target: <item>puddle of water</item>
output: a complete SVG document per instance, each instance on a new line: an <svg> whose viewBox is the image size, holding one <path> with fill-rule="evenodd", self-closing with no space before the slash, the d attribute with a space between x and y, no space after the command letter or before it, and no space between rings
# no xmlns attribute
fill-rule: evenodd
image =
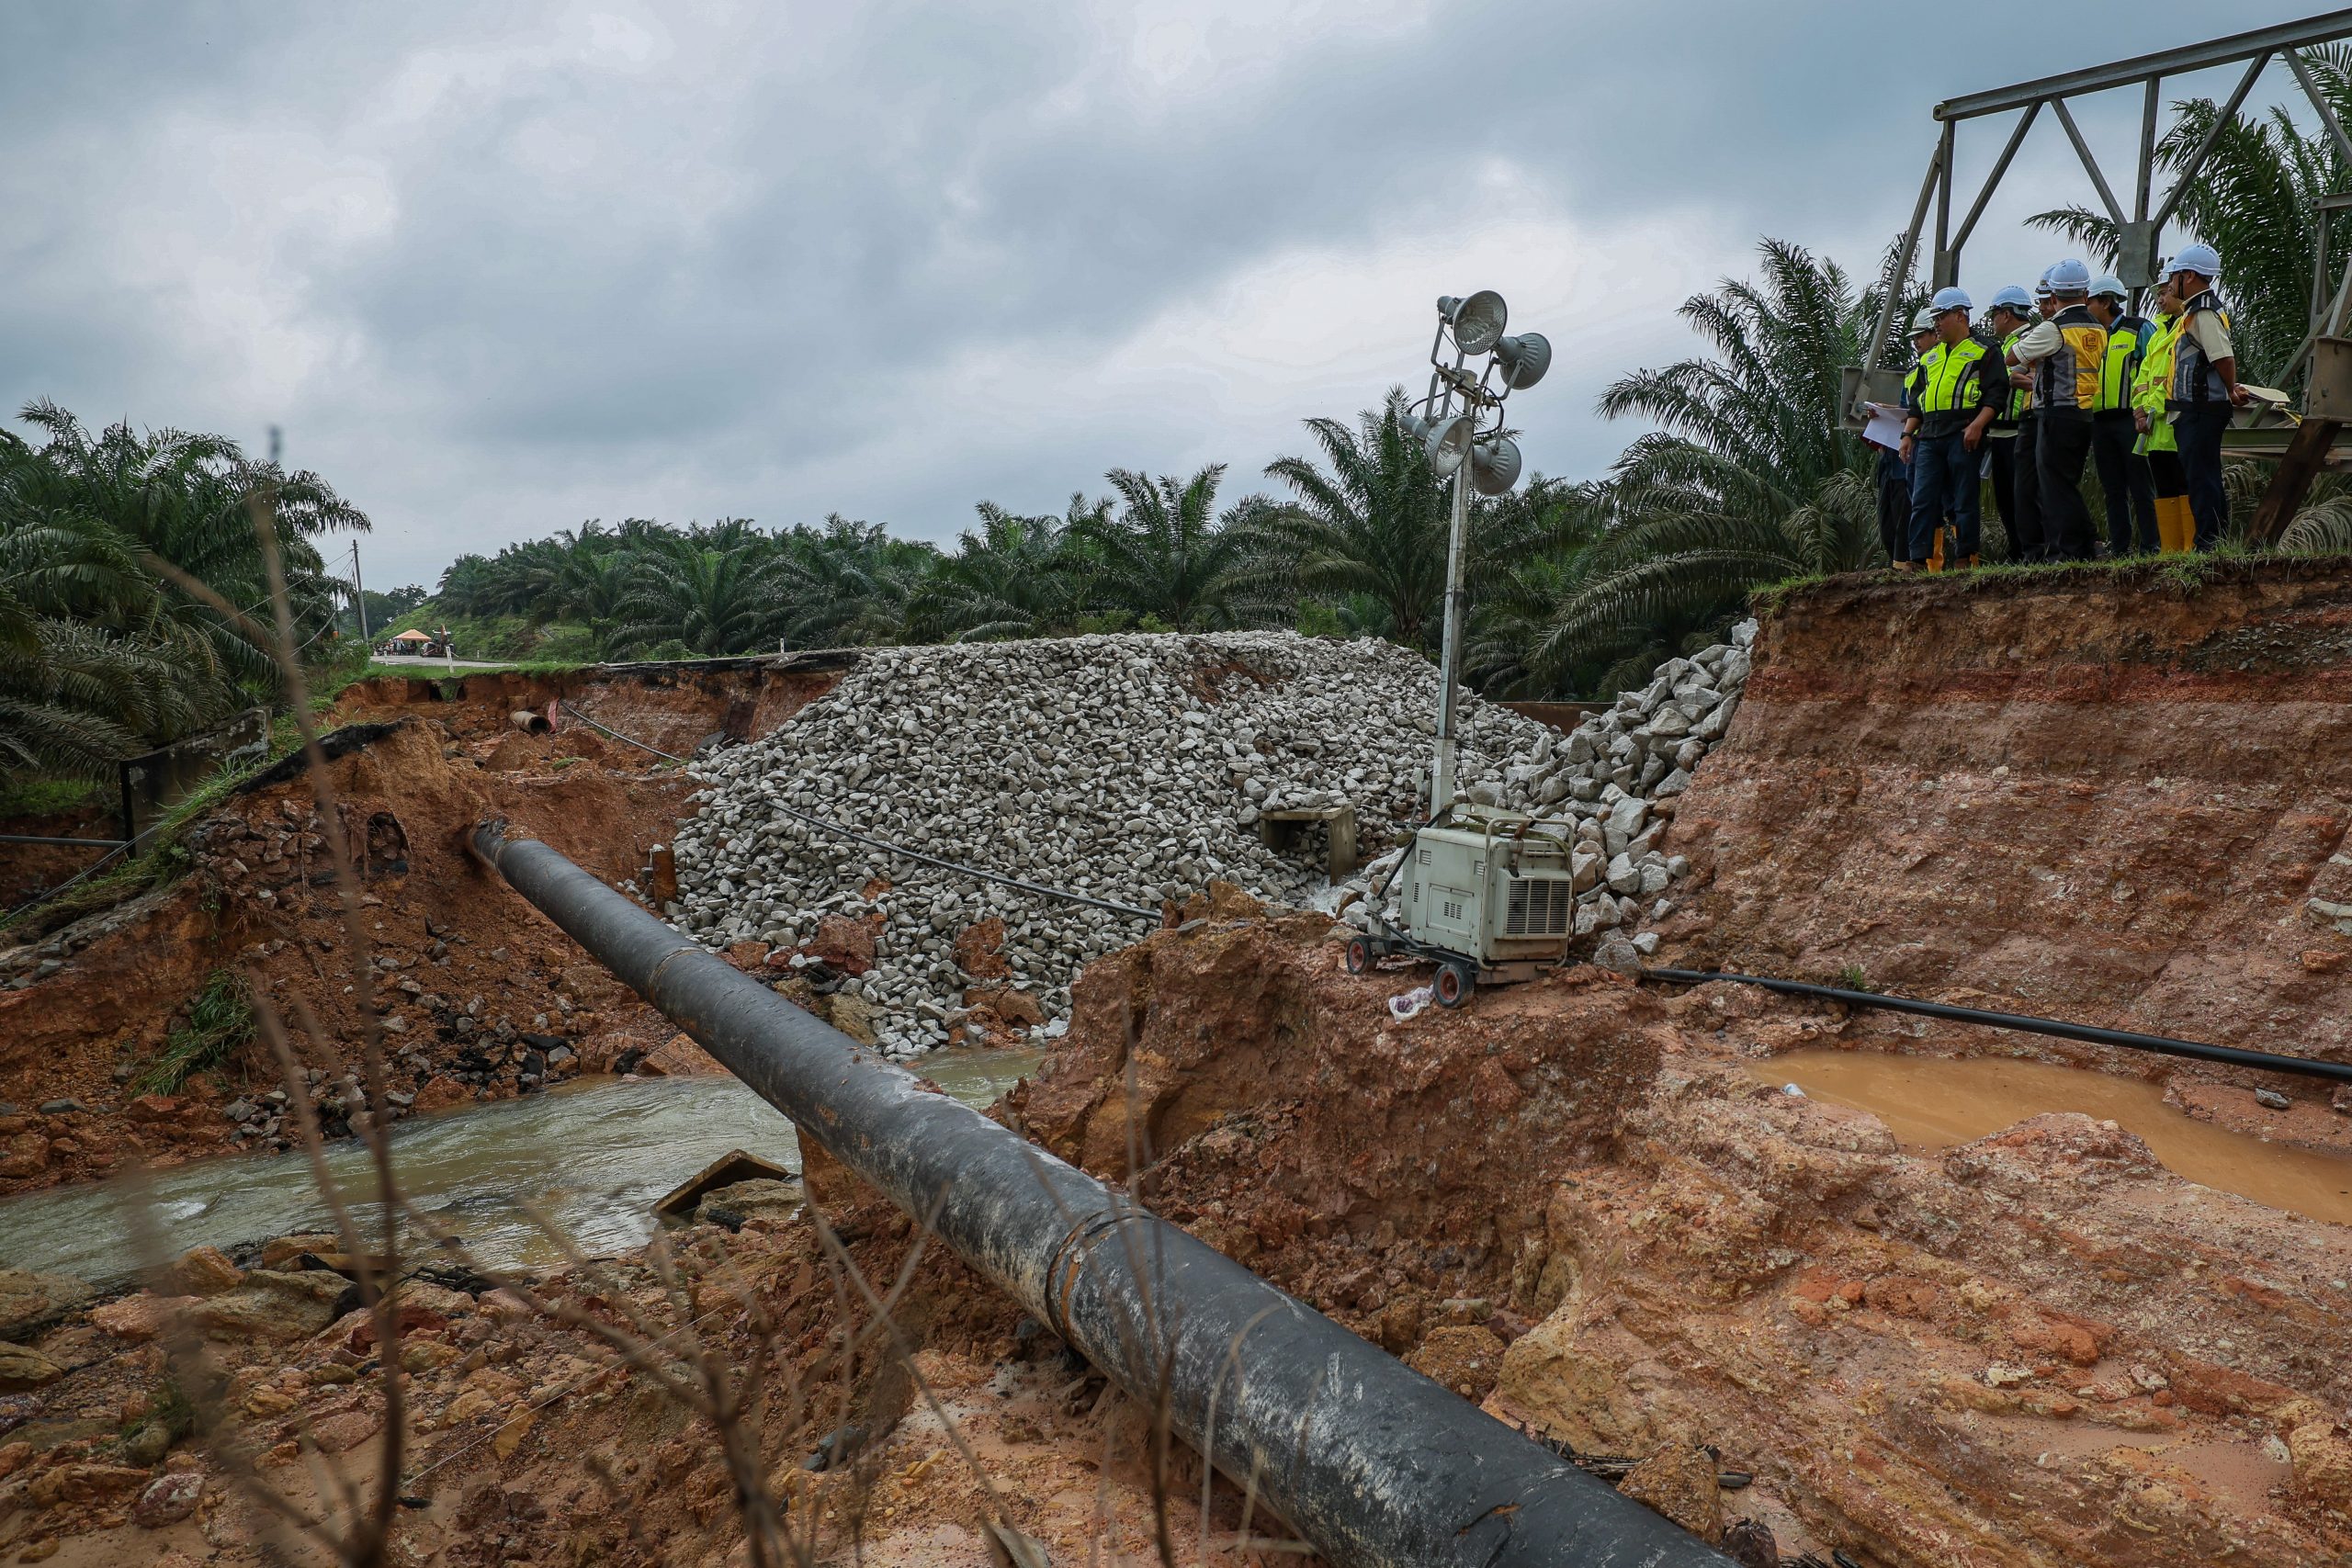
<svg viewBox="0 0 2352 1568"><path fill-rule="evenodd" d="M2166 1103L2157 1084L2041 1062L2001 1057L1947 1058L1809 1049L1747 1065L1752 1076L1775 1086L1793 1081L1814 1098L1880 1115L1901 1144L1913 1151L1935 1151L1985 1136L2039 1114L2066 1111L2113 1121L2143 1139L2164 1167L2188 1180L2321 1221L2352 1225L2352 1159L2265 1141L2189 1118Z"/></svg>
<svg viewBox="0 0 2352 1568"><path fill-rule="evenodd" d="M739 1147L797 1171L799 1161L792 1123L729 1074L626 1083L590 1078L539 1095L412 1118L393 1128L392 1147L399 1179L413 1202L463 1239L477 1257L498 1267L551 1265L562 1255L525 1211L536 1204L592 1257L636 1246L651 1233L651 1203L713 1160ZM301 1153L277 1156L200 1161L156 1173L148 1190L161 1229L174 1252L332 1227ZM124 1182L27 1193L0 1203L0 1265L105 1280L123 1279L137 1271ZM1041 1051L934 1053L918 1069L964 1103L984 1107L1037 1064ZM364 1147L346 1139L328 1149L328 1168L355 1201L374 1192Z"/></svg>

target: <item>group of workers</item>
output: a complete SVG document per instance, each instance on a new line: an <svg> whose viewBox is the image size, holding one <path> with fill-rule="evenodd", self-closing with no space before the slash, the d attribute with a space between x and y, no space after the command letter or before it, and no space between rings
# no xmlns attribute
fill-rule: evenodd
<svg viewBox="0 0 2352 1568"><path fill-rule="evenodd" d="M2079 258L2054 264L2032 291L2006 286L1991 298L1983 336L1975 331L1971 297L1958 287L1940 288L1911 323L1917 362L1905 378L1901 445L1880 458L1879 519L1883 541L1897 570L1974 567L1981 548L1981 482L1989 477L2012 561L2085 560L2099 552L2081 486L2086 468L2095 464L2106 499L2109 554L2210 550L2224 538L2229 518L2221 446L2233 409L2250 400L2238 382L2227 317L2215 292L2221 264L2211 246L2188 244L2162 268L2153 320L2131 313L2130 292L2113 276L2094 277Z"/></svg>

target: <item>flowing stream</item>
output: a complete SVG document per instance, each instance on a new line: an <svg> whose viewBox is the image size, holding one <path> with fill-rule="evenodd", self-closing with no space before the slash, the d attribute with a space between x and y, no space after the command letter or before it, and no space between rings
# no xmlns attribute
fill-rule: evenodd
<svg viewBox="0 0 2352 1568"><path fill-rule="evenodd" d="M1795 1052L1750 1065L1751 1074L1776 1086L1792 1081L1814 1098L1880 1115L1901 1145L1911 1150L1937 1150L1977 1139L2047 1111L2071 1111L2113 1122L2140 1137L2166 1169L2190 1181L2316 1220L2352 1224L2352 1158L2267 1141L2191 1118L2166 1102L2159 1084L2042 1062L1994 1056L1953 1058L1815 1049Z"/></svg>
<svg viewBox="0 0 2352 1568"><path fill-rule="evenodd" d="M738 1147L797 1172L799 1156L791 1122L729 1074L624 1083L600 1077L576 1081L546 1093L414 1117L395 1125L391 1141L398 1179L412 1201L492 1266L535 1266L560 1261L561 1252L527 1212L536 1207L591 1257L635 1247L652 1232L651 1204L718 1157ZM201 1160L154 1174L143 1192L171 1253L332 1227L304 1156L298 1151L276 1156ZM95 1280L124 1280L140 1269L128 1205L143 1196L134 1178L24 1194L0 1202L0 1266L60 1272ZM983 1108L1035 1065L1042 1052L1020 1051L934 1052L918 1070L963 1102ZM329 1145L328 1168L353 1201L366 1201L376 1190L365 1149L356 1139Z"/></svg>

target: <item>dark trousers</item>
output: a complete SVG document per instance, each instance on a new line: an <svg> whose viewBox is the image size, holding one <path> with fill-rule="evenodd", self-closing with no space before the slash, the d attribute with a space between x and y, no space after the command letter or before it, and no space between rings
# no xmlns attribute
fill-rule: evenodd
<svg viewBox="0 0 2352 1568"><path fill-rule="evenodd" d="M2157 552L2161 544L2155 517L2152 480L2145 459L2134 452L2139 434L2130 410L2098 412L2093 415L2093 452L2107 505L2108 536L2112 555Z"/></svg>
<svg viewBox="0 0 2352 1568"><path fill-rule="evenodd" d="M1875 472L1877 522L1882 544L1891 560L1907 558L1906 542L1910 512L1910 470L1896 453L1881 449Z"/></svg>
<svg viewBox="0 0 2352 1568"><path fill-rule="evenodd" d="M2023 552L2018 524L2018 507L2017 460L2019 443L2016 435L1989 433L1984 450L1988 454L1987 464L1996 510L2007 540L2008 559L2021 559Z"/></svg>
<svg viewBox="0 0 2352 1568"><path fill-rule="evenodd" d="M2091 449L2093 427L2090 414L2080 411L2048 410L2037 412L2038 438L2037 457L2039 501L2044 541L2041 559L2078 560L2093 558L2092 523L2080 487Z"/></svg>
<svg viewBox="0 0 2352 1568"><path fill-rule="evenodd" d="M2222 475L2222 441L2233 413L2229 403L2189 405L2175 412L2174 429L2196 527L2196 548L2201 551L2216 548L2226 537L2230 521L2229 504Z"/></svg>
<svg viewBox="0 0 2352 1568"><path fill-rule="evenodd" d="M1906 558L1920 563L1928 559L1934 536L1948 514L1952 517L1958 532L1957 554L1962 558L1978 554L1981 547L1980 507L1981 503L1980 454L1967 450L1963 433L1955 432L1950 435L1931 438L1922 434L1916 442L1912 463L1911 518Z"/></svg>
<svg viewBox="0 0 2352 1568"><path fill-rule="evenodd" d="M2160 499L2186 495L2188 491L2186 476L2177 451L2170 449L2151 450L2145 457L2150 470L2154 495Z"/></svg>
<svg viewBox="0 0 2352 1568"><path fill-rule="evenodd" d="M2013 559L2021 561L2040 558L2045 545L2039 470L2039 433L2041 422L2038 414L2029 412L2020 421L2013 459L2016 502Z"/></svg>

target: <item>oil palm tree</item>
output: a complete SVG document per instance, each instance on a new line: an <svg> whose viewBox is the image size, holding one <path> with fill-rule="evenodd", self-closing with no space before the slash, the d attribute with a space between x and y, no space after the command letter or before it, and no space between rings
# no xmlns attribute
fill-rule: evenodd
<svg viewBox="0 0 2352 1568"><path fill-rule="evenodd" d="M910 601L938 554L931 546L892 539L884 525L829 514L820 529L799 525L780 538L776 581L785 604L780 629L795 647L876 645L901 642L908 637Z"/></svg>
<svg viewBox="0 0 2352 1568"><path fill-rule="evenodd" d="M639 556L608 641L616 649L639 649L679 646L690 656L711 657L744 652L767 644L785 610L779 559L763 551L711 547L689 536L679 536L665 548L644 551Z"/></svg>
<svg viewBox="0 0 2352 1568"><path fill-rule="evenodd" d="M1114 515L1107 509L1086 521L1077 536L1097 553L1100 591L1108 603L1140 618L1150 617L1175 631L1204 630L1231 625L1235 619L1237 572L1253 538L1251 525L1269 503L1258 497L1248 498L1219 514L1215 504L1226 465L1213 463L1183 480L1169 474L1153 478L1135 470L1113 469L1105 476L1123 504Z"/></svg>
<svg viewBox="0 0 2352 1568"><path fill-rule="evenodd" d="M1355 430L1338 420L1315 417L1305 422L1322 460L1282 456L1264 470L1290 489L1295 500L1257 510L1249 525L1258 539L1236 583L1262 600L1287 606L1299 592L1340 603L1359 595L1381 605L1385 634L1410 647L1426 645L1442 611L1451 515L1448 491L1430 468L1422 445L1399 427L1406 399L1401 389L1392 389L1382 409L1360 413Z"/></svg>
<svg viewBox="0 0 2352 1568"><path fill-rule="evenodd" d="M153 563L167 563L250 615L267 604L269 587L255 532L254 500L265 495L300 634L307 640L331 625L341 590L326 574L313 538L332 529L365 531L368 520L315 473L282 471L275 463L254 463L224 437L164 429L140 434L122 422L92 435L73 414L48 400L36 400L19 416L48 436L37 452L20 441L6 464L0 509L17 527L72 518L104 528L146 569L147 591L136 606L118 604L105 624L118 631L176 648L184 679L208 686L209 705L222 709L233 703L237 685L273 686L277 677L267 635L169 580Z"/></svg>
<svg viewBox="0 0 2352 1568"><path fill-rule="evenodd" d="M954 553L944 556L928 572L914 595L910 613L922 634L958 641L1040 636L1070 630L1087 608L1094 558L1078 544L1078 531L1108 512L1111 502L1087 503L1082 494L1073 494L1065 516L1018 516L989 502L978 503L979 528L964 532Z"/></svg>
<svg viewBox="0 0 2352 1568"><path fill-rule="evenodd" d="M1683 627L1714 628L1733 616L1756 587L1790 577L1855 570L1881 559L1867 472L1870 450L1838 425L1840 367L1862 362L1883 287L1858 290L1841 267L1783 241L1764 240L1760 281L1728 280L1686 302L1680 313L1709 344L1713 353L1625 377L1604 391L1599 408L1608 418L1645 417L1661 427L1636 439L1583 504L1597 510L1606 535L1593 548L1589 569L1566 585L1523 659L1539 678L1651 649Z"/></svg>

